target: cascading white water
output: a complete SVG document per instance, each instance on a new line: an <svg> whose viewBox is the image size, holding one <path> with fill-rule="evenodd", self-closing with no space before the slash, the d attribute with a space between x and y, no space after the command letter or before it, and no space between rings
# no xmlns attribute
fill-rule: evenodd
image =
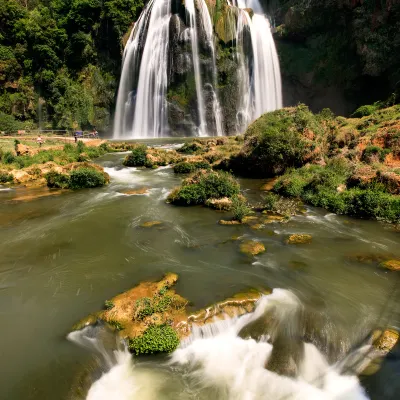
<svg viewBox="0 0 400 400"><path fill-rule="evenodd" d="M238 14L234 35L236 43L217 45L222 46L236 46L238 66L237 70L239 94L235 112L237 117L236 128L237 132L226 132L225 120L233 113L223 107L235 107L235 99L221 105L219 98L216 47L217 39L206 0L186 0L183 5L187 18L188 28L185 30L189 37L191 55L190 66L193 76L187 76L188 81L194 80L195 99L187 98L192 83L188 82L188 87L179 89L177 93L172 90L171 95L178 103L179 110L171 111L182 125L178 130L189 135L196 134L200 136L231 134L243 132L246 127L263 113L282 107L281 81L278 59L268 19L262 13L262 8L258 0L234 0L232 7L239 7L239 12L228 13L226 19L231 20ZM172 130L169 121L170 116L168 106L170 99L167 95L172 77L170 51L169 47L171 24L171 0L150 0L134 28L124 51L123 65L117 101L114 129L114 138L158 137L167 136ZM200 40L205 37L209 50L200 49ZM249 38L250 47L245 46L243 38L246 34ZM188 107L197 109L196 116L186 109ZM251 17L246 8L253 8L255 14ZM194 127L197 132L186 131ZM206 76L211 69L211 77ZM184 53L183 58L189 57Z"/></svg>
<svg viewBox="0 0 400 400"><path fill-rule="evenodd" d="M212 61L212 69L213 87L214 85L213 94L213 107L212 107L215 120L217 136L223 136L223 128L222 113L218 96L217 88L217 74L216 59L214 39L213 29L209 12L208 8L204 0L199 0L198 2L200 13L202 23L204 31L206 35L207 41L211 51Z"/></svg>
<svg viewBox="0 0 400 400"><path fill-rule="evenodd" d="M142 57L139 78L134 115L134 120L132 132L137 133L142 137L159 137L165 135L166 123L166 103L165 98L167 87L167 63L168 59L167 55L169 31L169 23L171 16L171 5L170 0L155 0L152 8L146 42Z"/></svg>
<svg viewBox="0 0 400 400"><path fill-rule="evenodd" d="M238 19L237 33L236 37L238 53L241 63L238 72L239 80L241 83L241 90L243 94L243 99L242 103L239 107L239 112L246 127L251 121L256 119L264 113L278 109L282 107L282 88L280 72L279 61L272 35L270 24L266 16L261 14L262 8L258 0L250 0L246 1L242 0L234 1L234 4L238 6L241 10ZM249 28L252 47L252 68L245 67L243 51L243 38L246 28ZM246 8L252 8L255 13L251 18ZM248 79L247 74L251 74ZM251 83L249 86L249 79Z"/></svg>
<svg viewBox="0 0 400 400"><path fill-rule="evenodd" d="M302 309L302 305L296 296L287 290L275 289L271 295L263 296L259 301L254 312L240 317L219 320L203 326L194 326L191 334L171 356L168 362L151 366L147 361L142 368L140 360L133 362L127 351L114 352L115 365L91 386L86 400L103 400L107 399L128 400L144 399L153 400L177 398L184 399L195 398L201 400L262 400L290 399L313 400L363 400L367 398L356 377L349 375L341 375L340 370L344 365L330 365L322 354L313 344L301 343L301 357L296 370L296 377L283 376L266 368L274 353L274 336L284 328L284 334L290 333L296 327L296 316ZM90 327L70 335L70 339L84 346L89 343L92 347L97 348L104 358L109 359L109 355L105 355L104 346L100 346L87 337ZM242 332L257 321L276 326L266 334L261 334L255 339ZM175 389L175 395L171 396L171 382Z"/></svg>
<svg viewBox="0 0 400 400"><path fill-rule="evenodd" d="M192 55L197 98L197 104L200 124L199 129L199 136L207 136L207 129L205 117L204 103L202 81L202 77L200 71L200 64L198 44L197 22L196 17L195 3L194 0L185 0L185 8L189 19L190 29L190 35L192 50Z"/></svg>

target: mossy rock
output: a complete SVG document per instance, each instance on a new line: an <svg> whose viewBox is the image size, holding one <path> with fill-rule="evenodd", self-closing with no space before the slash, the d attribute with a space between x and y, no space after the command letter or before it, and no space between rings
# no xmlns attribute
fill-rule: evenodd
<svg viewBox="0 0 400 400"><path fill-rule="evenodd" d="M308 244L312 242L312 236L308 234L296 234L289 236L289 237L286 242L288 244Z"/></svg>
<svg viewBox="0 0 400 400"><path fill-rule="evenodd" d="M137 286L105 302L105 309L90 315L82 320L73 327L74 330L79 330L98 321L102 321L107 324L122 338L128 340L130 350L138 355L165 352L169 353L176 349L180 340L188 336L191 332L193 323L204 324L212 322L214 318L226 318L226 316L234 317L253 311L256 303L264 291L252 290L235 295L231 298L215 304L194 314L187 315L188 300L175 293L173 287L179 278L176 274L170 273L158 282L142 282Z"/></svg>
<svg viewBox="0 0 400 400"><path fill-rule="evenodd" d="M382 262L381 265L383 267L390 270L395 271L399 271L400 269L400 260L387 260L389 261Z"/></svg>
<svg viewBox="0 0 400 400"><path fill-rule="evenodd" d="M250 240L242 243L241 243L240 247L240 251L246 255L255 256L262 253L266 251L265 246L260 242L252 240Z"/></svg>
<svg viewBox="0 0 400 400"><path fill-rule="evenodd" d="M142 228L151 228L157 226L159 227L160 226L164 223L160 221L148 221L143 223L139 226Z"/></svg>
<svg viewBox="0 0 400 400"><path fill-rule="evenodd" d="M242 222L235 220L219 220L218 223L220 225L241 225L242 223Z"/></svg>

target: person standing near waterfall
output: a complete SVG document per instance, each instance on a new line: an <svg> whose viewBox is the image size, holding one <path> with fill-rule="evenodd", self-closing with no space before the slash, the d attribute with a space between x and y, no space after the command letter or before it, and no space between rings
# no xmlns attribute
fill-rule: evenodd
<svg viewBox="0 0 400 400"><path fill-rule="evenodd" d="M41 148L43 141L40 134L39 134L37 138L37 142L39 146L39 148Z"/></svg>

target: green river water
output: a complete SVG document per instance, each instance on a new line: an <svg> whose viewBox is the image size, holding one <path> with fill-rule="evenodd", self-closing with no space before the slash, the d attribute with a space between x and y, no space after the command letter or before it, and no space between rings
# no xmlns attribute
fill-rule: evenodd
<svg viewBox="0 0 400 400"><path fill-rule="evenodd" d="M91 354L65 339L72 325L88 314L101 308L105 300L147 279L158 279L166 272L177 272L180 277L176 291L190 300L195 307L201 307L252 287L284 288L293 291L307 306L325 310L350 340L355 339L362 329L382 323L400 326L398 310L389 301L395 285L395 274L379 268L376 262L360 263L353 256L371 254L392 258L400 258L400 232L390 225L329 214L322 210L307 208L306 214L294 218L287 224L272 224L257 232L248 226L219 226L218 219L230 217L229 213L221 213L202 207L178 208L165 203L166 194L182 180L169 167L152 170L135 170L121 167L124 154L111 154L97 160L111 176L111 184L104 188L65 193L29 201L17 199L35 193L38 189L0 189L0 196L0 380L1 400L38 400L69 399L78 374L90 360ZM239 242L230 239L235 235L264 242L267 252L250 260L239 252ZM241 180L241 187L253 202L261 199L261 180ZM307 233L313 236L312 244L300 246L286 245L285 240L291 233ZM144 186L151 188L148 195L124 196L122 191ZM162 220L162 228L140 229L141 222Z"/></svg>

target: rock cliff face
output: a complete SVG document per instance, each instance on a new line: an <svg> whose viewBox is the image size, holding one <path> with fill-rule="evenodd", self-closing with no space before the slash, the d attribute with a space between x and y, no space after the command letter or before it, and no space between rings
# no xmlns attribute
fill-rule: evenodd
<svg viewBox="0 0 400 400"><path fill-rule="evenodd" d="M379 100L385 100L394 93L400 98L400 0L378 1L346 0L337 1L327 0L311 0L306 2L295 0L263 0L264 8L271 15L277 28L274 35L281 65L284 105L289 106L302 102L306 104L315 112L328 107L338 114L347 115L353 112L360 105L372 103Z"/></svg>

